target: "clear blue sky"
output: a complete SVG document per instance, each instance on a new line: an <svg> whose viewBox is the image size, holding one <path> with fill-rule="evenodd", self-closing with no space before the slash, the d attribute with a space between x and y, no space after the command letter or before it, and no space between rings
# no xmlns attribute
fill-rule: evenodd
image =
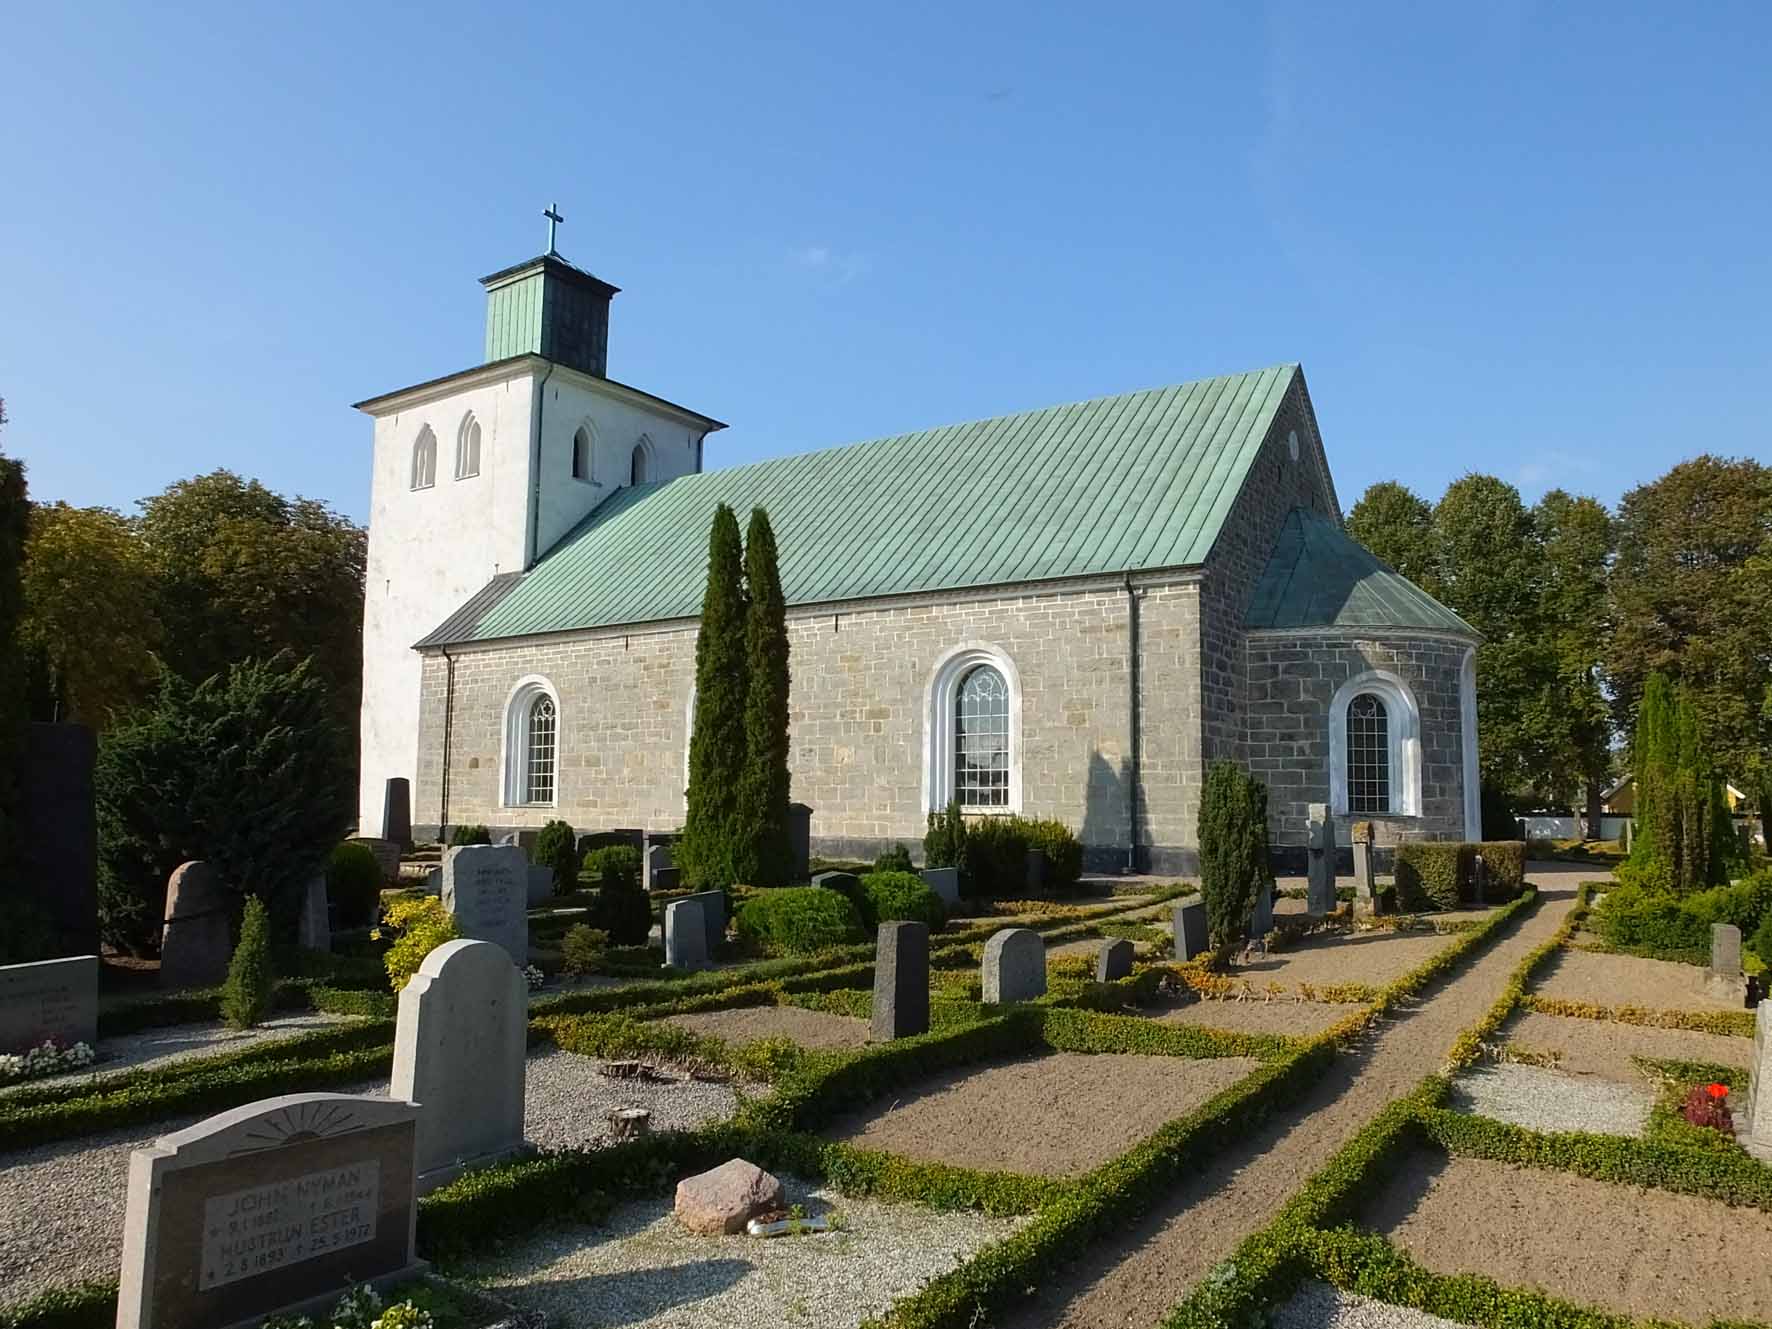
<svg viewBox="0 0 1772 1329"><path fill-rule="evenodd" d="M365 515L370 427L348 402L471 366L481 357L482 275L540 251L549 201L565 212L561 251L615 285L610 374L731 422L708 446L711 466L1291 360L1304 362L1344 505L1376 479L1398 477L1431 497L1464 470L1492 470L1535 495L1554 482L1608 499L1700 449L1768 458L1772 312L1772 40L1760 5L1177 6L564 4L476 9L445 1L426 5L11 5L0 45L0 388L13 419L3 446L28 460L35 496L123 507L179 478L224 466Z"/></svg>

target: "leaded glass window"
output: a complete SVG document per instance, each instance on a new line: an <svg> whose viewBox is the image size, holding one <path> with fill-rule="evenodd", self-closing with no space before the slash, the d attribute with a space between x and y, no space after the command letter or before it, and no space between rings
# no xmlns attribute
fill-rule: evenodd
<svg viewBox="0 0 1772 1329"><path fill-rule="evenodd" d="M1010 791L1009 691L1001 673L988 665L979 665L966 674L956 696L955 759L955 793L961 807L979 809L1008 808Z"/></svg>
<svg viewBox="0 0 1772 1329"><path fill-rule="evenodd" d="M1389 717L1384 703L1375 694L1363 693L1353 698L1347 710L1346 774L1349 812L1353 814L1384 814L1391 812L1389 729Z"/></svg>
<svg viewBox="0 0 1772 1329"><path fill-rule="evenodd" d="M525 761L524 802L531 804L549 804L554 801L556 762L556 708L552 698L544 694L534 699L529 712Z"/></svg>

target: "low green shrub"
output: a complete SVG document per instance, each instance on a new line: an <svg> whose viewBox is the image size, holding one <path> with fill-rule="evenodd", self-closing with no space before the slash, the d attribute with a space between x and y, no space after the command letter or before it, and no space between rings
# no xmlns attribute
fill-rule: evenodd
<svg viewBox="0 0 1772 1329"><path fill-rule="evenodd" d="M271 966L268 911L262 899L254 894L246 902L240 936L231 959L221 998L221 1010L228 1027L241 1030L257 1027L269 1014L277 978Z"/></svg>
<svg viewBox="0 0 1772 1329"><path fill-rule="evenodd" d="M1027 893L1029 885L1029 853L1038 851L1044 859L1044 888L1059 894L1073 889L1081 874L1082 844L1071 830L1056 820L1033 820L1011 815L982 817L965 824L958 857L964 892L983 898L1019 898ZM932 826L938 842L954 838L945 818L939 832Z"/></svg>
<svg viewBox="0 0 1772 1329"><path fill-rule="evenodd" d="M447 910L440 899L426 896L415 899L396 899L389 904L384 920L385 928L397 934L384 959L392 990L398 993L416 972L430 951L458 937L459 931L454 915Z"/></svg>
<svg viewBox="0 0 1772 1329"><path fill-rule="evenodd" d="M584 858L585 872L598 880L597 894L591 910L591 924L607 934L610 942L617 946L644 946L650 934L652 915L649 897L641 882L642 858L639 850L630 845L612 845L590 851Z"/></svg>
<svg viewBox="0 0 1772 1329"><path fill-rule="evenodd" d="M897 843L877 857L874 863L874 872L879 873L895 872L904 873L915 873L915 868L908 847L901 843Z"/></svg>
<svg viewBox="0 0 1772 1329"><path fill-rule="evenodd" d="M1744 935L1757 938L1757 930L1772 911L1772 872L1762 872L1729 886L1719 886L1682 896L1638 884L1619 885L1610 890L1594 918L1601 936L1614 946L1634 948L1648 953L1688 951L1709 955L1712 924L1731 924L1741 929Z"/></svg>
<svg viewBox="0 0 1772 1329"><path fill-rule="evenodd" d="M117 1320L118 1280L91 1281L48 1289L25 1301L0 1309L0 1329L114 1329Z"/></svg>
<svg viewBox="0 0 1772 1329"><path fill-rule="evenodd" d="M338 926L342 929L360 928L372 924L377 913L382 882L380 866L372 850L360 841L345 841L334 848L328 860L326 878L328 898L336 908Z"/></svg>
<svg viewBox="0 0 1772 1329"><path fill-rule="evenodd" d="M561 944L562 967L567 974L586 975L596 972L601 967L609 945L608 932L580 922L569 928L565 934Z"/></svg>
<svg viewBox="0 0 1772 1329"><path fill-rule="evenodd" d="M946 808L939 812L931 811L927 818L927 827L923 843L925 866L930 867L964 867L967 827L956 800L950 800ZM968 886L962 872L962 888Z"/></svg>
<svg viewBox="0 0 1772 1329"><path fill-rule="evenodd" d="M933 933L942 927L946 918L945 904L939 895L914 872L879 870L861 877L858 905L863 925L870 930L876 929L881 922L903 920L924 922Z"/></svg>
<svg viewBox="0 0 1772 1329"><path fill-rule="evenodd" d="M564 820L554 819L544 825L537 839L534 860L536 865L549 867L553 870L554 892L557 896L569 894L577 888L580 859L576 846L576 835L572 826Z"/></svg>
<svg viewBox="0 0 1772 1329"><path fill-rule="evenodd" d="M1082 873L1083 847L1076 834L1061 822L1049 819L1034 819L1021 822L1028 848L1040 851L1046 859L1046 885L1049 890L1062 894L1074 889Z"/></svg>
<svg viewBox="0 0 1772 1329"><path fill-rule="evenodd" d="M1510 899L1517 895L1524 886L1527 845L1523 840L1476 841L1470 845L1475 858L1481 859L1487 868L1489 885L1488 903L1495 903L1497 898Z"/></svg>
<svg viewBox="0 0 1772 1329"><path fill-rule="evenodd" d="M1399 845L1395 852L1395 887L1399 909L1407 913L1437 909L1452 910L1459 907L1463 884L1468 878L1468 864L1473 848L1467 843L1453 842L1409 841Z"/></svg>
<svg viewBox="0 0 1772 1329"><path fill-rule="evenodd" d="M483 824L459 825L453 829L450 841L451 846L488 845L492 843L489 828Z"/></svg>
<svg viewBox="0 0 1772 1329"><path fill-rule="evenodd" d="M740 938L775 954L802 955L858 939L862 934L862 921L857 907L840 893L818 887L785 887L762 893L741 906L735 923Z"/></svg>

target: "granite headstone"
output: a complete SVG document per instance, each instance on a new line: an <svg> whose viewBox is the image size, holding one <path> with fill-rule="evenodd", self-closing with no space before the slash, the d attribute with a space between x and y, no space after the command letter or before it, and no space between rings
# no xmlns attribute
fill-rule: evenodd
<svg viewBox="0 0 1772 1329"><path fill-rule="evenodd" d="M392 885L399 883L401 846L395 841L377 837L356 836L351 838L356 842L366 845L376 858L384 884Z"/></svg>
<svg viewBox="0 0 1772 1329"><path fill-rule="evenodd" d="M983 953L982 994L985 1004L1001 1004L1031 1000L1046 992L1046 968L1044 942L1036 932L1025 928L1009 928L998 931L987 942Z"/></svg>
<svg viewBox="0 0 1772 1329"><path fill-rule="evenodd" d="M385 781L382 828L381 837L405 849L412 844L411 802L409 781L403 777L391 777Z"/></svg>
<svg viewBox="0 0 1772 1329"><path fill-rule="evenodd" d="M455 917L460 934L464 939L490 941L503 945L511 961L520 968L528 963L527 882L528 865L522 850L516 846L494 845L453 846L444 853L442 894L444 905Z"/></svg>
<svg viewBox="0 0 1772 1329"><path fill-rule="evenodd" d="M1308 850L1307 903L1308 913L1322 915L1335 911L1334 829L1326 804L1308 804Z"/></svg>
<svg viewBox="0 0 1772 1329"><path fill-rule="evenodd" d="M929 937L927 924L913 921L886 921L878 927L870 1036L877 1042L927 1033L929 1026Z"/></svg>
<svg viewBox="0 0 1772 1329"><path fill-rule="evenodd" d="M1745 1006L1746 980L1742 971L1741 950L1741 931L1738 926L1718 923L1712 925L1710 963L1706 975L1706 990L1716 998Z"/></svg>
<svg viewBox="0 0 1772 1329"><path fill-rule="evenodd" d="M856 874L834 870L819 873L812 878L812 885L835 890L853 899L860 888L860 879Z"/></svg>
<svg viewBox="0 0 1772 1329"><path fill-rule="evenodd" d="M959 876L957 867L923 868L919 874L924 882L950 907L959 904Z"/></svg>
<svg viewBox="0 0 1772 1329"><path fill-rule="evenodd" d="M532 864L527 867L525 879L526 883L526 904L531 907L543 904L553 897L555 885L555 874L552 866L544 864Z"/></svg>
<svg viewBox="0 0 1772 1329"><path fill-rule="evenodd" d="M1762 1000L1755 1008L1756 1013L1748 1099L1746 1107L1746 1122L1737 1126L1737 1140L1753 1155L1763 1161L1772 1161L1772 1001Z"/></svg>
<svg viewBox="0 0 1772 1329"><path fill-rule="evenodd" d="M702 908L706 932L706 956L710 961L715 956L717 949L725 940L726 924L726 902L724 893L720 891L708 891L693 894L682 898L698 902Z"/></svg>
<svg viewBox="0 0 1772 1329"><path fill-rule="evenodd" d="M1173 910L1172 923L1175 958L1180 961L1187 961L1205 953L1208 948L1208 927L1205 905L1198 896L1192 896L1177 904Z"/></svg>
<svg viewBox="0 0 1772 1329"><path fill-rule="evenodd" d="M660 883L660 874L667 873L675 868L673 848L668 842L650 841L646 847L644 855L644 882L648 890L670 889L669 885Z"/></svg>
<svg viewBox="0 0 1772 1329"><path fill-rule="evenodd" d="M697 970L707 966L709 957L707 947L708 925L701 900L685 898L674 901L667 905L664 912L664 944L666 965L685 970Z"/></svg>
<svg viewBox="0 0 1772 1329"><path fill-rule="evenodd" d="M1249 927L1249 938L1258 940L1264 937L1274 929L1273 888L1272 883L1263 883L1257 888L1253 905Z"/></svg>
<svg viewBox="0 0 1772 1329"><path fill-rule="evenodd" d="M212 868L204 861L189 861L176 868L169 879L161 950L160 985L172 989L216 986L225 979L232 953L231 922L234 900Z"/></svg>
<svg viewBox="0 0 1772 1329"><path fill-rule="evenodd" d="M810 857L811 841L810 828L813 809L808 805L792 801L787 808L787 828L790 850L790 881L797 883L808 879L810 871Z"/></svg>
<svg viewBox="0 0 1772 1329"><path fill-rule="evenodd" d="M95 954L0 966L0 1053L21 1053L48 1040L66 1048L80 1042L96 1046L97 992L100 961Z"/></svg>
<svg viewBox="0 0 1772 1329"><path fill-rule="evenodd" d="M1111 982L1131 975L1134 959L1134 947L1132 942L1123 938L1104 940L1097 953L1095 976L1097 982Z"/></svg>
<svg viewBox="0 0 1772 1329"><path fill-rule="evenodd" d="M301 911L298 917L298 945L305 949L327 952L331 949L330 913L325 875L318 874L309 879L304 889Z"/></svg>

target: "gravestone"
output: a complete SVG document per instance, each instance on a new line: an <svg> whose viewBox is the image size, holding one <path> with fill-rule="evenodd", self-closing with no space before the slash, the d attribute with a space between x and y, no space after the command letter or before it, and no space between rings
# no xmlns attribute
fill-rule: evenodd
<svg viewBox="0 0 1772 1329"><path fill-rule="evenodd" d="M190 861L175 868L169 880L161 949L160 986L174 989L215 986L225 979L232 953L230 923L234 900L207 862Z"/></svg>
<svg viewBox="0 0 1772 1329"><path fill-rule="evenodd" d="M304 890L302 906L298 921L298 945L305 949L327 952L331 949L330 916L325 875L316 875L309 880Z"/></svg>
<svg viewBox="0 0 1772 1329"><path fill-rule="evenodd" d="M531 864L527 867L526 878L526 904L531 907L545 903L554 896L555 884L555 874L552 866Z"/></svg>
<svg viewBox="0 0 1772 1329"><path fill-rule="evenodd" d="M1378 913L1378 897L1374 864L1374 846L1369 836L1355 835L1352 846L1354 885L1356 905L1364 912Z"/></svg>
<svg viewBox="0 0 1772 1329"><path fill-rule="evenodd" d="M412 841L410 783L405 777L392 777L385 781L381 837L405 849L411 847Z"/></svg>
<svg viewBox="0 0 1772 1329"><path fill-rule="evenodd" d="M50 954L74 955L96 952L99 947L96 876L97 840L93 773L97 743L91 728L79 724L34 722L24 725L18 770L28 775L17 784L16 824L21 831L8 844L9 859L0 876L39 911L51 927Z"/></svg>
<svg viewBox="0 0 1772 1329"><path fill-rule="evenodd" d="M417 1163L419 1192L427 1193L470 1167L505 1156L523 1147L527 1021L527 984L503 947L488 941L454 940L432 950L400 993L390 1096L419 1104Z"/></svg>
<svg viewBox="0 0 1772 1329"><path fill-rule="evenodd" d="M1272 931L1274 926L1273 897L1273 887L1271 883L1264 883L1257 888L1253 905L1249 929L1249 937L1253 940L1259 940Z"/></svg>
<svg viewBox="0 0 1772 1329"><path fill-rule="evenodd" d="M1097 982L1111 982L1131 975L1134 959L1134 945L1127 939L1111 939L1103 942L1097 954L1095 977Z"/></svg>
<svg viewBox="0 0 1772 1329"><path fill-rule="evenodd" d="M450 847L444 855L442 894L444 905L455 917L460 935L466 939L496 942L504 947L511 961L520 968L528 963L527 884L527 862L520 848L513 846L475 846Z"/></svg>
<svg viewBox="0 0 1772 1329"><path fill-rule="evenodd" d="M1326 804L1308 804L1309 816L1307 899L1308 912L1314 915L1328 914L1335 909L1334 834L1332 821L1329 817Z"/></svg>
<svg viewBox="0 0 1772 1329"><path fill-rule="evenodd" d="M998 931L987 941L983 955L983 1001L988 1004L1001 1004L1031 1000L1046 992L1046 969L1044 944L1037 932L1024 928L1009 928Z"/></svg>
<svg viewBox="0 0 1772 1329"><path fill-rule="evenodd" d="M1047 860L1043 850L1031 848L1025 851L1025 886L1031 895L1036 895L1045 889L1047 877Z"/></svg>
<svg viewBox="0 0 1772 1329"><path fill-rule="evenodd" d="M708 965L707 937L708 933L706 915L701 902L697 899L687 898L671 902L664 910L664 945L666 966L693 971Z"/></svg>
<svg viewBox="0 0 1772 1329"><path fill-rule="evenodd" d="M810 871L810 826L813 809L808 805L792 801L788 806L786 824L790 849L791 882L807 881Z"/></svg>
<svg viewBox="0 0 1772 1329"><path fill-rule="evenodd" d="M1711 930L1711 955L1706 977L1706 992L1720 999L1736 1003L1745 1003L1746 981L1742 972L1740 927L1727 924L1713 924Z"/></svg>
<svg viewBox="0 0 1772 1329"><path fill-rule="evenodd" d="M878 1042L927 1033L929 1028L929 992L928 929L925 923L910 921L888 921L878 927L870 1038Z"/></svg>
<svg viewBox="0 0 1772 1329"><path fill-rule="evenodd" d="M415 1258L415 1105L389 1098L302 1092L249 1103L160 1138L130 1156L116 1329L215 1329L259 1322L273 1313L323 1312L353 1283L368 1281L384 1287L419 1276L427 1266Z"/></svg>
<svg viewBox="0 0 1772 1329"><path fill-rule="evenodd" d="M1754 1043L1745 1123L1737 1123L1737 1140L1752 1154L1763 1161L1772 1161L1772 1061L1772 1001L1761 1001L1756 1008Z"/></svg>
<svg viewBox="0 0 1772 1329"><path fill-rule="evenodd" d="M856 874L840 871L826 871L818 874L811 879L813 885L837 891L853 899L860 888L860 879Z"/></svg>
<svg viewBox="0 0 1772 1329"><path fill-rule="evenodd" d="M21 1053L48 1040L66 1048L80 1042L96 1046L97 990L100 960L95 954L0 966L0 1053Z"/></svg>
<svg viewBox="0 0 1772 1329"><path fill-rule="evenodd" d="M672 887L662 884L659 878L661 873L673 872L675 868L672 846L668 843L652 841L647 844L644 856L644 880L648 890L670 889Z"/></svg>
<svg viewBox="0 0 1772 1329"><path fill-rule="evenodd" d="M706 933L706 955L710 962L715 955L717 947L724 942L726 929L726 901L722 891L709 891L688 895L683 899L698 902L702 908Z"/></svg>
<svg viewBox="0 0 1772 1329"><path fill-rule="evenodd" d="M1209 938L1205 903L1197 896L1188 898L1174 907L1172 924L1175 959L1182 961L1190 960L1207 952Z"/></svg>
<svg viewBox="0 0 1772 1329"><path fill-rule="evenodd" d="M356 836L352 840L367 846L376 858L384 884L391 885L397 884L399 879L401 846L394 841L385 838Z"/></svg>
<svg viewBox="0 0 1772 1329"><path fill-rule="evenodd" d="M922 880L950 907L959 904L959 880L957 867L923 868L919 873Z"/></svg>

